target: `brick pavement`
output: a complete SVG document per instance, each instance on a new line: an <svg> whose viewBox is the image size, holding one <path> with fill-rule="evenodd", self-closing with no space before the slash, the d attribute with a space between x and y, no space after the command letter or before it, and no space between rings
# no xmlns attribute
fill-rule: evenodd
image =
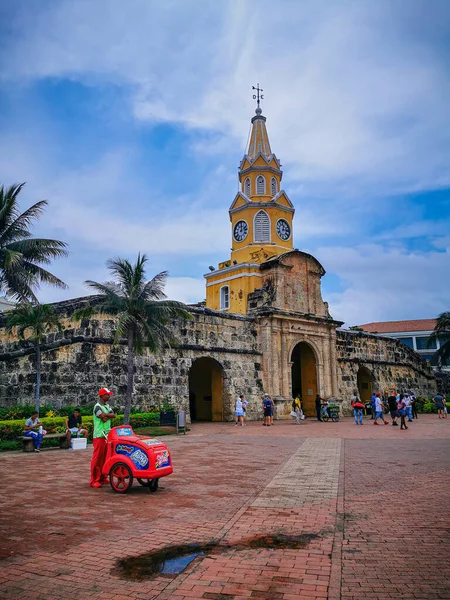
<svg viewBox="0 0 450 600"><path fill-rule="evenodd" d="M87 486L91 450L75 452L49 450L35 456L16 453L0 455L1 482L0 597L54 600L87 599L199 599L226 600L246 598L283 599L409 599L450 598L448 496L450 489L449 421L439 421L432 416L421 416L406 433L391 427L355 426L348 418L337 424L277 422L273 428L262 428L258 422L240 429L230 424L197 424L187 436L165 438L173 454L175 474L163 480L159 492L153 495L137 485L127 497L114 494L108 487L96 491ZM198 558L178 577L159 576L145 581L127 581L116 575L115 560L176 544L211 541L240 547ZM248 548L241 544L252 537L272 534L311 536L300 549Z"/></svg>

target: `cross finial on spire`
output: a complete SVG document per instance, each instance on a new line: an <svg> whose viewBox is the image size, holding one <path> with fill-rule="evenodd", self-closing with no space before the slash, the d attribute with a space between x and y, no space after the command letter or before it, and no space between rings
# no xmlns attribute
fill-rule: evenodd
<svg viewBox="0 0 450 600"><path fill-rule="evenodd" d="M262 94L263 90L259 87L259 83L257 83L257 86L252 86L252 90L256 90L256 94L253 95L253 99L257 99L257 107L255 111L257 115L262 113L262 111L260 107L260 100L264 99L264 95Z"/></svg>

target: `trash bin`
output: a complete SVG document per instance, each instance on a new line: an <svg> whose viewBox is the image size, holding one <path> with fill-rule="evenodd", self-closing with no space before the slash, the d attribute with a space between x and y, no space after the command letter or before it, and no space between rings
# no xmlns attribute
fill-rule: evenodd
<svg viewBox="0 0 450 600"><path fill-rule="evenodd" d="M186 415L185 411L178 411L176 424L177 434L182 431L185 435L186 431Z"/></svg>

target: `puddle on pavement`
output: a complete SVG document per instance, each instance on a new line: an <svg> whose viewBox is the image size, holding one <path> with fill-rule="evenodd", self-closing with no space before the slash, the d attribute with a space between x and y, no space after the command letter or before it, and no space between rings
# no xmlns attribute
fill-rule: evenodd
<svg viewBox="0 0 450 600"><path fill-rule="evenodd" d="M271 550L282 549L301 549L306 547L311 541L319 536L315 534L303 534L295 536L280 534L276 534L268 536L258 536L244 539L235 544L222 544L213 542L173 546L136 556L118 560L112 573L128 580L138 580L149 579L158 575L162 575L167 577L179 575L199 556L213 556L227 552L238 551L254 548Z"/></svg>

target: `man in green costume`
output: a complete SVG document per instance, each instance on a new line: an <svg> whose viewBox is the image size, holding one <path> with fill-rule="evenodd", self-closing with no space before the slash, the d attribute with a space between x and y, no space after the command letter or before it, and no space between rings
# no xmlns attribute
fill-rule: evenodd
<svg viewBox="0 0 450 600"><path fill-rule="evenodd" d="M99 488L108 481L102 474L102 470L106 456L106 437L111 428L111 420L116 417L108 402L113 392L106 388L103 388L98 391L99 400L96 404L93 411L93 422L94 426L93 441L93 453L91 461L91 468L90 487Z"/></svg>

